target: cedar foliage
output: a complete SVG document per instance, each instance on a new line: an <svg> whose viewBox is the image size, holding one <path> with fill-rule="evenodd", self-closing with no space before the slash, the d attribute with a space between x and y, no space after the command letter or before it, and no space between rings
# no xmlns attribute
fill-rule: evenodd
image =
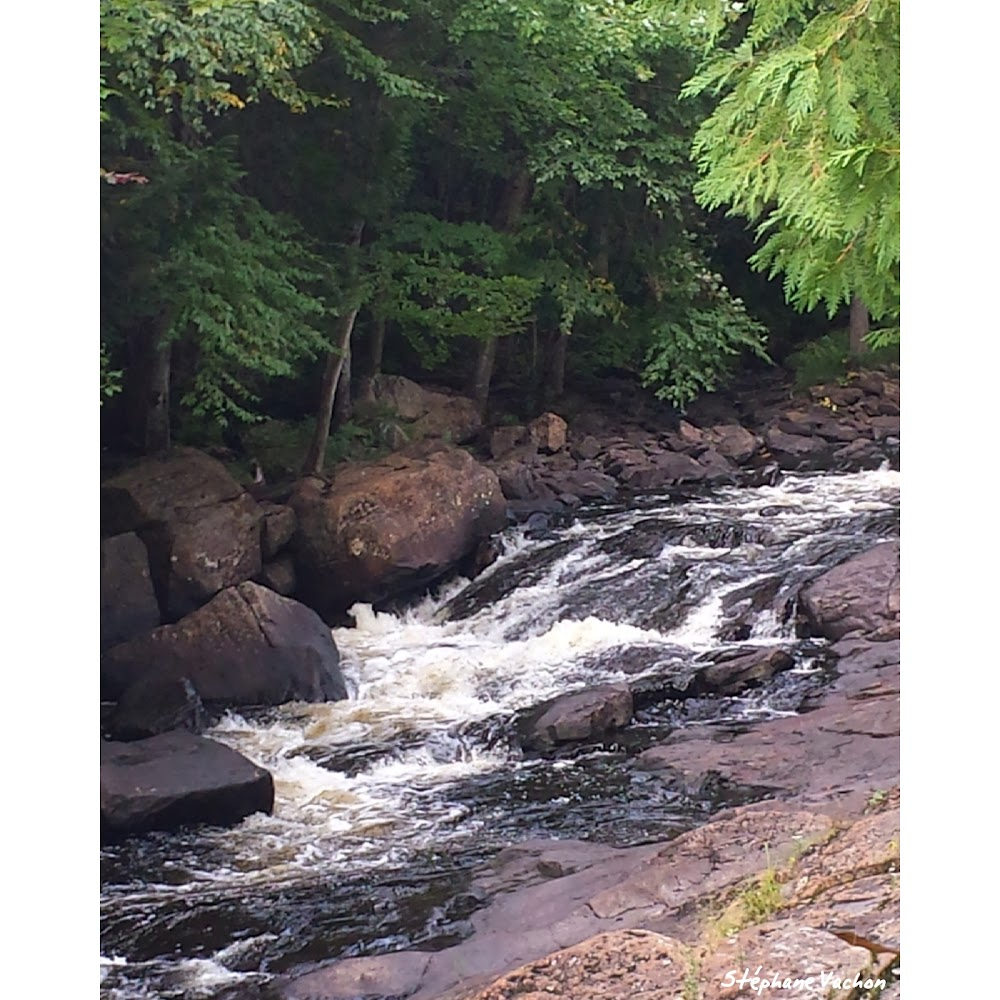
<svg viewBox="0 0 1000 1000"><path fill-rule="evenodd" d="M899 313L900 0L752 0L714 5L706 15L702 2L681 1L654 4L671 24L685 23L704 53L700 67L682 90L686 96L709 94L721 99L695 135L693 149L700 174L694 193L706 208L725 206L755 223L762 244L750 264L772 276L782 274L787 301L804 310L824 303L831 317L857 293L876 319L895 319Z"/></svg>

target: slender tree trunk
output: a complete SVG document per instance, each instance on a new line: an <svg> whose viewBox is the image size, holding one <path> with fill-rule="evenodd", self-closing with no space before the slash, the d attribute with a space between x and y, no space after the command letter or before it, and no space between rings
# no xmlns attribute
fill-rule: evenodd
<svg viewBox="0 0 1000 1000"><path fill-rule="evenodd" d="M849 321L849 348L851 356L859 356L868 348L865 340L870 328L870 317L866 304L855 294L851 299Z"/></svg>
<svg viewBox="0 0 1000 1000"><path fill-rule="evenodd" d="M477 403L480 413L484 416L488 405L489 389L495 363L497 347L497 337L490 337L477 342L474 362L468 385L468 393Z"/></svg>
<svg viewBox="0 0 1000 1000"><path fill-rule="evenodd" d="M349 309L339 320L336 327L333 347L328 355L320 392L316 423L312 439L303 466L303 475L321 475L329 436L337 389L350 347L350 341L360 304ZM360 247L364 223L359 221L353 228L351 246L355 248Z"/></svg>
<svg viewBox="0 0 1000 1000"><path fill-rule="evenodd" d="M375 402L374 380L381 372L386 330L386 319L376 317L373 322L367 344L367 351L361 367L358 390L358 399L370 403Z"/></svg>
<svg viewBox="0 0 1000 1000"><path fill-rule="evenodd" d="M146 454L153 454L169 450L171 444L170 421L170 388L172 344L165 337L162 332L158 332L150 350L147 384L148 388L145 419L144 442L144 450Z"/></svg>
<svg viewBox="0 0 1000 1000"><path fill-rule="evenodd" d="M507 182L502 200L495 217L495 225L506 232L515 232L523 214L532 190L532 178L526 169L521 169ZM488 405L490 384L495 366L497 347L495 336L477 343L473 366L468 383L468 394L476 401L481 414L485 416Z"/></svg>
<svg viewBox="0 0 1000 1000"><path fill-rule="evenodd" d="M350 420L353 414L352 387L352 368L354 351L349 340L343 360L342 369L338 382L335 395L333 415L333 426L337 428L342 426Z"/></svg>
<svg viewBox="0 0 1000 1000"><path fill-rule="evenodd" d="M359 308L355 307L339 319L336 334L336 349L329 352L320 393L320 401L313 436L303 467L303 475L321 475L329 436L337 388L344 365L344 360L349 348L350 339Z"/></svg>

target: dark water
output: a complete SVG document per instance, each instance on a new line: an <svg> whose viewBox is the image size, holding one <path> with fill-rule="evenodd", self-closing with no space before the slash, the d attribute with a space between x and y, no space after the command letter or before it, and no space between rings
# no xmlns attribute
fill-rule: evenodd
<svg viewBox="0 0 1000 1000"><path fill-rule="evenodd" d="M239 984L241 996L264 995L269 976L305 962L418 946L444 948L468 932L468 916L487 901L471 889L473 871L503 846L530 837L581 838L622 845L666 839L700 823L719 806L763 797L767 790L712 783L689 789L634 767L636 754L692 720L729 728L797 710L831 675L823 643L797 634L796 596L807 581L848 556L898 534L898 472L788 477L776 487L722 489L702 496L646 498L627 509L606 504L539 538L512 532L502 559L474 583L455 581L442 593L396 615L355 609L356 628L336 630L352 698L332 705L288 705L252 716L227 716L210 734L272 770L277 785L275 815L250 817L236 829L149 835L102 852L102 997L210 998ZM637 720L613 739L540 756L521 750L515 735L519 715L554 694L623 679L636 690ZM729 655L770 646L790 650L795 665L758 689L727 697L696 693L699 669Z"/></svg>

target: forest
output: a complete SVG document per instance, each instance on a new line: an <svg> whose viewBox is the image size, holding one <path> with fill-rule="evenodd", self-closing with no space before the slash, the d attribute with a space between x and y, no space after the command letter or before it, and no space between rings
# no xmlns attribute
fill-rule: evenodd
<svg viewBox="0 0 1000 1000"><path fill-rule="evenodd" d="M373 380L384 371L465 393L495 422L530 417L608 373L632 378L678 409L739 375L810 358L843 366L899 349L899 1L879 0L101 0L101 444L121 454L158 454L175 443L235 445L267 417L298 435L303 472L318 472L371 429Z"/></svg>

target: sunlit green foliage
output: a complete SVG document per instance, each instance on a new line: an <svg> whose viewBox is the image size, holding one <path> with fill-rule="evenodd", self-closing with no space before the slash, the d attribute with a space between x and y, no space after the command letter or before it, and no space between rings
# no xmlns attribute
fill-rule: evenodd
<svg viewBox="0 0 1000 1000"><path fill-rule="evenodd" d="M702 47L703 63L684 89L687 95L710 94L721 99L695 135L694 152L702 176L695 190L700 202L709 207L722 206L757 223L763 244L751 263L771 275L782 274L788 301L804 309L824 303L831 315L856 293L876 318L899 313L899 165L900 161L899 0L760 0L706 4L699 0L651 0L649 6L676 30L681 24Z"/></svg>

